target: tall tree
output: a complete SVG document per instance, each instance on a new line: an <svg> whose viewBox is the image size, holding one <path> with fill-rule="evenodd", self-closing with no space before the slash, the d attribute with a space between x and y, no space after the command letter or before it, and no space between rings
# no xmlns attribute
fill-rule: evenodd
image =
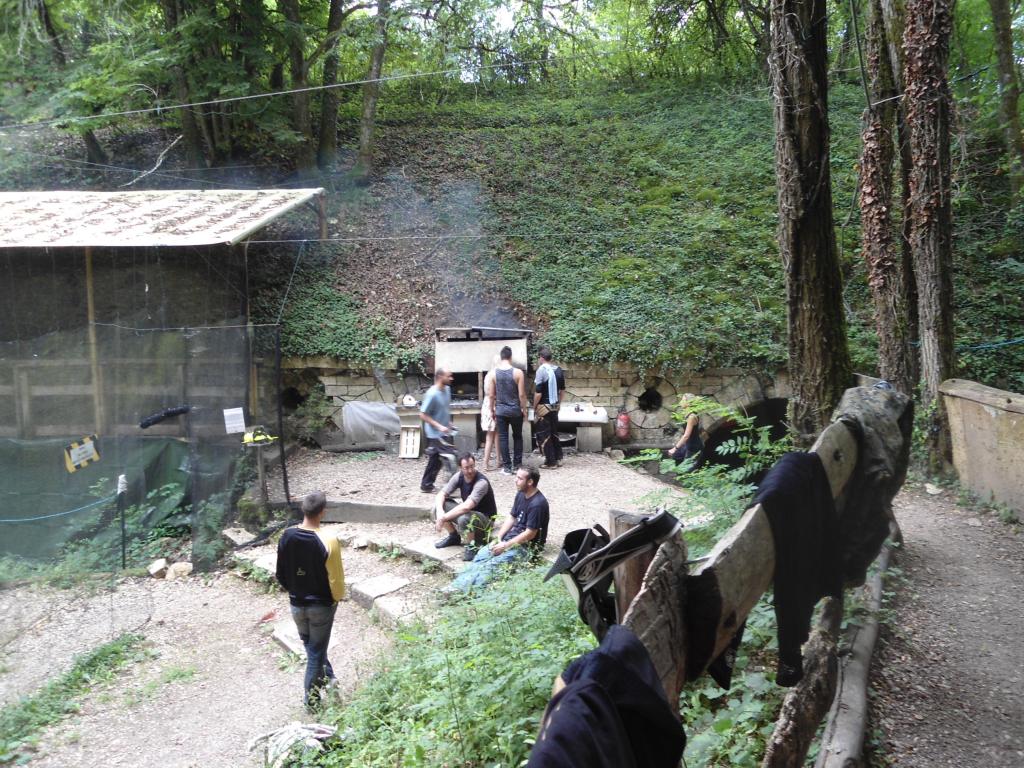
<svg viewBox="0 0 1024 768"><path fill-rule="evenodd" d="M185 152L189 165L196 168L206 165L206 155L204 151L202 133L195 113L191 107L182 107L179 111ZM177 42L181 35L179 27L183 20L184 11L178 0L160 0L164 18L165 28L170 36ZM181 105L194 101L184 69L178 61L169 67L176 98Z"/></svg>
<svg viewBox="0 0 1024 768"><path fill-rule="evenodd" d="M988 0L992 15L998 71L1001 116L1009 164L1009 176L1013 198L1017 199L1024 184L1024 140L1022 136L1019 112L1020 88L1017 66L1013 51L1012 28L1012 18L1009 0Z"/></svg>
<svg viewBox="0 0 1024 768"><path fill-rule="evenodd" d="M775 156L779 216L778 241L786 275L788 319L789 369L791 380L790 421L798 439L805 442L826 425L852 375L842 303L842 287L834 232L830 174L825 0L772 0L770 69L772 80L776 137Z"/></svg>
<svg viewBox="0 0 1024 768"><path fill-rule="evenodd" d="M67 65L67 56L56 25L46 0L37 0L36 9L43 36L50 50L56 66L60 70L64 70ZM86 149L86 154L90 163L105 164L109 162L107 154L92 129L78 129Z"/></svg>
<svg viewBox="0 0 1024 768"><path fill-rule="evenodd" d="M321 96L321 107L319 141L317 152L317 164L322 169L329 169L334 163L337 156L337 127L338 89L329 87L336 84L339 60L337 41L340 35L344 16L344 0L330 0L325 42L328 47L324 60L322 84L326 87Z"/></svg>
<svg viewBox="0 0 1024 768"><path fill-rule="evenodd" d="M868 267L868 280L875 308L876 329L879 341L879 373L902 392L912 394L914 383L904 273L892 234L894 135L898 94L882 13L882 0L868 0L866 37L864 48L869 105L865 112L862 139L859 204L861 213L862 251Z"/></svg>
<svg viewBox="0 0 1024 768"><path fill-rule="evenodd" d="M373 170L373 137L377 102L379 94L379 80L381 76L387 43L387 35L389 8L389 0L377 0L377 12L375 21L376 39L371 53L370 64L363 90L363 101L360 126L359 146L356 167L356 178L363 183L367 182Z"/></svg>
<svg viewBox="0 0 1024 768"><path fill-rule="evenodd" d="M953 318L950 126L952 102L947 76L950 31L952 27L952 0L908 0L904 43L907 114L913 167L910 179L910 194L912 199L910 240L919 296L922 403L930 412L929 445L930 463L933 470L944 469L951 456L947 416L939 392L939 384L953 374L955 364Z"/></svg>
<svg viewBox="0 0 1024 768"><path fill-rule="evenodd" d="M907 312L907 338L912 341L919 338L918 298L914 268L910 245L910 230L912 202L910 196L910 177L912 165L909 135L906 116L906 100L896 98L897 141L900 176L900 199L903 218L901 230L900 245L903 302ZM906 17L904 0L881 0L880 4L886 44L896 93L901 94L904 88L904 56L902 47ZM909 360L910 381L916 383L919 378L919 357L913 354Z"/></svg>
<svg viewBox="0 0 1024 768"><path fill-rule="evenodd" d="M292 126L298 137L296 160L297 171L300 176L308 176L316 171L316 157L312 140L311 97L308 88L308 65L304 51L306 40L306 31L302 22L299 0L277 0L279 9L286 22L286 40L290 79L290 87L295 91L292 95Z"/></svg>
<svg viewBox="0 0 1024 768"><path fill-rule="evenodd" d="M354 12L372 7L371 3L360 3L345 7L344 0L331 0L330 4L325 39L310 58L314 59L320 55L324 55L323 76L322 83L326 88L322 91L319 139L317 154L317 161L320 169L329 169L337 158L337 116L339 100L338 89L328 87L336 84L339 61L338 42L341 35L344 21Z"/></svg>

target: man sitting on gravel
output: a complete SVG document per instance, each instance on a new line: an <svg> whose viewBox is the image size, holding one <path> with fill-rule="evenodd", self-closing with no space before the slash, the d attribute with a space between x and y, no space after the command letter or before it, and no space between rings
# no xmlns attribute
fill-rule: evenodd
<svg viewBox="0 0 1024 768"><path fill-rule="evenodd" d="M541 474L537 468L520 467L515 474L517 493L510 514L497 533L495 542L480 549L472 561L453 581L445 591L450 592L462 591L467 592L476 587L482 586L492 579L501 565L529 558L541 552L545 544L550 515L548 503L545 497L537 488Z"/></svg>
<svg viewBox="0 0 1024 768"><path fill-rule="evenodd" d="M486 544L497 510L493 490L486 476L477 471L475 459L471 453L463 453L459 458L460 471L452 475L443 489L436 494L435 505L436 528L439 532L443 530L448 534L434 544L439 549L464 543L460 533L468 533L468 538L463 556L464 560L472 560L480 547ZM458 491L460 502L446 510L446 503Z"/></svg>
<svg viewBox="0 0 1024 768"><path fill-rule="evenodd" d="M286 529L278 544L276 571L276 577L281 586L288 591L292 616L305 649L307 660L304 682L304 701L308 709L314 705L316 695L333 683L335 677L327 652L338 602L345 594L345 585L339 541L336 536L327 535L320 529L327 499L322 491L315 491L304 498L301 505L304 518L302 524Z"/></svg>

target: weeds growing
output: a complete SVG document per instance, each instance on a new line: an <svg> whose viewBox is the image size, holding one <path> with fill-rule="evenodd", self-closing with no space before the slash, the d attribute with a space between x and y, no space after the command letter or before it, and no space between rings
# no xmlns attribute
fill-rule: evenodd
<svg viewBox="0 0 1024 768"><path fill-rule="evenodd" d="M72 668L31 695L0 710L0 765L28 761L37 735L46 728L78 710L78 701L95 686L112 680L122 667L133 661L145 659L142 634L125 634L75 659Z"/></svg>

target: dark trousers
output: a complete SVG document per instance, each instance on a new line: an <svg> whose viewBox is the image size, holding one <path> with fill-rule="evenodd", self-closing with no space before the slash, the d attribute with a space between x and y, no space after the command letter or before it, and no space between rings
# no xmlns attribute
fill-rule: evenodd
<svg viewBox="0 0 1024 768"><path fill-rule="evenodd" d="M421 482L421 489L428 489L433 486L439 472L442 467L442 460L440 456L440 452L441 442L439 438L426 438L427 446L425 451L427 458L427 464Z"/></svg>
<svg viewBox="0 0 1024 768"><path fill-rule="evenodd" d="M327 654L332 628L337 607L337 603L330 605L291 606L291 612L299 635L307 655L307 662L304 680L304 702L308 706L314 703L311 699L316 689L325 686L335 675Z"/></svg>
<svg viewBox="0 0 1024 768"><path fill-rule="evenodd" d="M522 428L523 424L522 414L515 416L496 415L496 427L498 434L500 455L504 468L511 471L513 467L517 467L522 464L523 446ZM514 456L510 455L509 446L509 430L510 426L513 434L513 452Z"/></svg>
<svg viewBox="0 0 1024 768"><path fill-rule="evenodd" d="M545 458L545 466L553 466L562 460L563 454L558 437L558 410L553 410L536 420L537 443Z"/></svg>

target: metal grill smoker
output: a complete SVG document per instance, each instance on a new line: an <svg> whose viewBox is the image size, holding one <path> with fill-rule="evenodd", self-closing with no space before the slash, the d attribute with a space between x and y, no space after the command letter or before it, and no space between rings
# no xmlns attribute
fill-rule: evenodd
<svg viewBox="0 0 1024 768"><path fill-rule="evenodd" d="M452 385L452 418L458 434L455 440L457 451L474 451L480 446L479 417L484 396L483 383L486 373L493 367L502 347L509 346L512 351L512 364L526 372L528 365L528 344L533 332L531 329L516 329L481 327L463 328L438 328L435 332L435 369L443 368L452 372L454 379ZM524 444L528 446L532 437L528 421L524 426Z"/></svg>

